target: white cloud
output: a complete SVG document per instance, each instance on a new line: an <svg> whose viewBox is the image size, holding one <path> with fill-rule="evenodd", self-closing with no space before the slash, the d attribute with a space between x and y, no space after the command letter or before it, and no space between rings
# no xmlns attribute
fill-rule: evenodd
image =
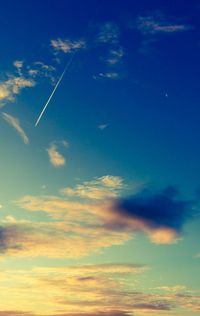
<svg viewBox="0 0 200 316"><path fill-rule="evenodd" d="M82 184L77 185L75 188L72 188L68 187L61 190L62 193L69 196L78 196L83 198L87 198L97 200L116 197L121 189L125 186L121 177L115 176L106 175L106 176L101 177L91 181L86 181Z"/></svg>
<svg viewBox="0 0 200 316"><path fill-rule="evenodd" d="M51 45L56 52L57 52L61 51L65 53L69 53L75 50L81 49L85 48L86 44L84 40L80 39L82 40L73 41L68 39L63 39L57 38L59 39L55 39L51 40Z"/></svg>
<svg viewBox="0 0 200 316"><path fill-rule="evenodd" d="M3 111L2 116L6 122L12 126L17 132L20 136L25 144L28 144L29 142L29 140L26 134L20 125L20 121L15 117L11 116L11 115L4 112Z"/></svg>
<svg viewBox="0 0 200 316"><path fill-rule="evenodd" d="M68 142L64 140L63 140L59 142L52 142L47 150L51 164L56 167L60 167L64 166L66 162L65 158L58 150L58 145L61 144L65 147L68 147Z"/></svg>
<svg viewBox="0 0 200 316"><path fill-rule="evenodd" d="M34 87L36 83L35 82L32 78L28 78L21 76L13 76L8 79L4 81L0 82L0 101L4 101L2 102L9 101L14 101L16 95L18 95L21 91L22 89L27 88Z"/></svg>
<svg viewBox="0 0 200 316"><path fill-rule="evenodd" d="M167 20L162 14L157 12L155 15L147 16L140 16L138 17L136 23L138 31L139 29L143 34L147 34L166 33L173 33L185 31L192 28L190 26L183 24L179 24L173 23Z"/></svg>
<svg viewBox="0 0 200 316"><path fill-rule="evenodd" d="M22 60L16 60L16 62L15 60L13 64L14 66L15 68L16 66L17 71L20 76L22 76L22 70L24 63Z"/></svg>
<svg viewBox="0 0 200 316"><path fill-rule="evenodd" d="M115 72L105 72L103 73L99 73L98 77L99 76L101 78L109 79L114 80L115 80L120 78L119 73Z"/></svg>
<svg viewBox="0 0 200 316"><path fill-rule="evenodd" d="M103 130L107 128L108 126L108 124L102 124L98 125L98 128L101 130Z"/></svg>
<svg viewBox="0 0 200 316"><path fill-rule="evenodd" d="M168 292L175 292L173 293L184 291L187 289L185 285L183 285L177 284L179 285L169 286L161 286L154 289L162 290Z"/></svg>
<svg viewBox="0 0 200 316"><path fill-rule="evenodd" d="M22 60L15 60L13 63L15 70L13 74L5 73L6 79L0 81L0 107L5 105L7 102L11 102L15 101L15 97L20 94L23 89L28 88L33 88L36 84L36 79L40 78L44 78L49 79L51 83L55 83L55 78L53 75L56 69L51 65L46 64L41 61L36 61L30 65L26 65L26 63Z"/></svg>
<svg viewBox="0 0 200 316"><path fill-rule="evenodd" d="M24 63L22 60L17 60L13 62L13 65L17 68L22 68Z"/></svg>
<svg viewBox="0 0 200 316"><path fill-rule="evenodd" d="M121 46L119 47L114 49L114 48L109 51L109 56L106 60L107 64L111 66L118 64L124 55L124 51L122 47Z"/></svg>
<svg viewBox="0 0 200 316"><path fill-rule="evenodd" d="M115 44L113 43L118 43L119 39L120 32L118 26L116 24L109 22L108 22L104 24L100 27L100 30L97 36L97 42L100 43L110 43Z"/></svg>

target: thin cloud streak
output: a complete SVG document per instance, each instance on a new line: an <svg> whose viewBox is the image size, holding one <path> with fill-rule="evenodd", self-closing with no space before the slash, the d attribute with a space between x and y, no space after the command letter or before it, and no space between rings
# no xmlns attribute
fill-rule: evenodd
<svg viewBox="0 0 200 316"><path fill-rule="evenodd" d="M138 17L136 21L136 28L142 33L146 35L147 34L166 33L174 33L186 31L192 28L191 27L191 26L184 24L179 24L168 21L168 19L160 12L155 12L155 14L154 15L146 16L138 16Z"/></svg>
<svg viewBox="0 0 200 316"><path fill-rule="evenodd" d="M19 135L22 139L23 141L26 145L29 144L29 140L25 132L20 125L20 120L15 117L11 116L11 115L4 112L2 114L3 119L16 130Z"/></svg>

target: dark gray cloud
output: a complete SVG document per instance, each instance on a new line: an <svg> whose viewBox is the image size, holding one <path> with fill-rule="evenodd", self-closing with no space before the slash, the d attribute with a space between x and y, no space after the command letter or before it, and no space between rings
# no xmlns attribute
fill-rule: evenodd
<svg viewBox="0 0 200 316"><path fill-rule="evenodd" d="M172 305L171 303L165 302L154 302L150 303L142 303L133 305L134 310L135 309L144 310L161 310L165 311L167 310L171 310L173 306Z"/></svg>
<svg viewBox="0 0 200 316"><path fill-rule="evenodd" d="M114 206L113 211L118 217L118 223L120 229L120 219L136 219L144 222L149 227L153 229L165 227L166 228L172 229L178 232L181 232L184 224L187 220L192 218L195 214L195 206L194 202L186 200L181 199L177 190L173 187L168 187L162 191L156 193L152 193L144 191L138 195L122 198L117 200ZM122 221L123 225L125 223Z"/></svg>
<svg viewBox="0 0 200 316"><path fill-rule="evenodd" d="M16 238L19 234L19 232L15 225L11 225L6 227L0 226L0 253L6 253L8 249L11 250L16 250L20 248L20 247L16 242Z"/></svg>

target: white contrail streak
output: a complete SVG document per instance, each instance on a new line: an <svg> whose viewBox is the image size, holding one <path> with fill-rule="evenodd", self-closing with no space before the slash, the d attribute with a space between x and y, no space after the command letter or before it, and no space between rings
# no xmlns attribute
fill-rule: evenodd
<svg viewBox="0 0 200 316"><path fill-rule="evenodd" d="M70 59L68 63L66 65L63 72L60 77L53 90L47 101L38 118L35 124L35 128L37 126L45 111L48 105L57 89L66 72L69 68L72 62L73 58L75 54L72 54Z"/></svg>

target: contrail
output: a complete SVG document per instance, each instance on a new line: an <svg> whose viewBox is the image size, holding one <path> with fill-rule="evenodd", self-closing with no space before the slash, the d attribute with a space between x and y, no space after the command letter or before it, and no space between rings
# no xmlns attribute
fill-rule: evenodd
<svg viewBox="0 0 200 316"><path fill-rule="evenodd" d="M66 72L69 68L71 64L75 54L74 52L71 56L70 60L69 61L66 65L63 72L62 73L51 94L48 99L37 120L35 124L35 128L37 126L45 111L48 105L57 89Z"/></svg>

